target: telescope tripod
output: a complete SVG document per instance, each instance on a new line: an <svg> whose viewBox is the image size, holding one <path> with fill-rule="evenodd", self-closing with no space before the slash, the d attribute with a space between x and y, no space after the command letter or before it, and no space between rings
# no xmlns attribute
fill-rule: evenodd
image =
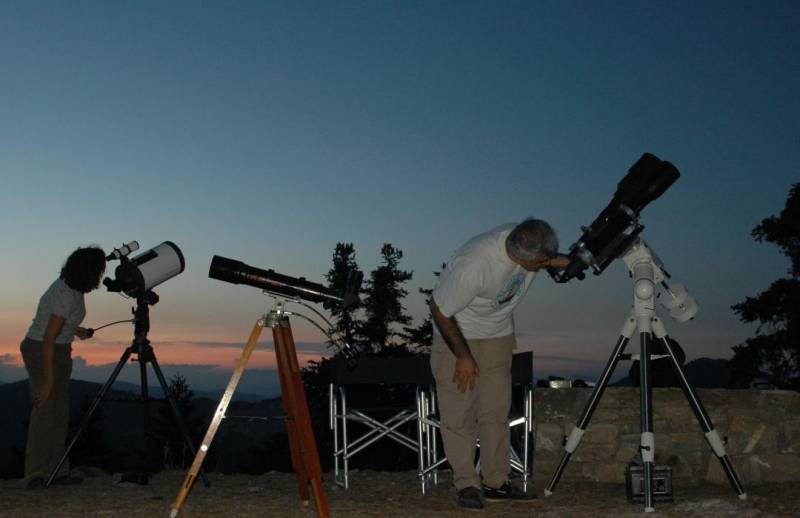
<svg viewBox="0 0 800 518"><path fill-rule="evenodd" d="M746 499L746 494L727 454L723 442L695 391L689 383L672 346L663 323L655 312L655 284L663 281L665 273L655 261L652 253L642 241L637 241L622 258L631 271L634 282L634 307L624 324L618 341L576 425L568 436L560 462L544 492L546 497L551 495L572 455L577 448L614 370L634 332L638 329L640 340L640 405L641 435L640 450L644 468L644 500L645 512L652 512L654 500L653 479L655 451L655 436L653 429L652 387L650 374L651 346L654 337L662 344L680 384L710 447L718 459L730 483L741 500ZM675 307L682 302L676 301Z"/></svg>
<svg viewBox="0 0 800 518"><path fill-rule="evenodd" d="M269 313L256 322L234 372L224 393L192 464L184 480L170 514L171 518L178 516L191 490L213 440L229 405L253 350L264 327L272 327L283 404L286 414L286 420L293 468L296 472L300 496L304 505L308 505L309 499L308 484L312 487L317 514L321 518L328 518L329 512L327 500L322 483L322 473L316 444L302 381L289 319L290 313L284 310L283 303L278 301Z"/></svg>
<svg viewBox="0 0 800 518"><path fill-rule="evenodd" d="M195 449L191 440L188 428L175 399L171 396L167 382L159 366L153 349L147 337L150 327L149 306L158 303L158 295L152 291L148 291L137 297L137 305L133 312L134 316L134 338L131 345L125 350L110 377L98 392L81 422L76 433L70 442L59 462L50 474L45 486L49 487L80 437L85 430L98 406L103 400L124 366L132 355L136 355L135 361L139 361L140 373L141 393L145 435L150 429L149 396L147 373L147 363L151 364L164 394L170 405L173 414L187 445L194 455ZM204 484L208 486L208 482L203 474Z"/></svg>

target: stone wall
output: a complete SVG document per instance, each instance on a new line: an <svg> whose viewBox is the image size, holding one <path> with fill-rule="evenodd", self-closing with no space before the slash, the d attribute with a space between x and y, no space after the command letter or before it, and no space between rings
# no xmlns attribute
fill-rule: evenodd
<svg viewBox="0 0 800 518"><path fill-rule="evenodd" d="M800 393L783 391L700 389L698 395L719 434L726 441L726 450L744 485L771 482L800 481ZM625 465L636 455L640 441L640 408L638 388L607 388L577 449L564 472L562 480L584 480L623 483ZM682 484L704 482L727 484L727 477L706 442L702 431L682 391L677 388L658 388L653 390L654 428L656 443L656 465L672 466L674 482ZM555 469L563 451L564 438L574 427L593 389L536 389L534 394L536 421L536 447L535 472L537 483L546 485Z"/></svg>

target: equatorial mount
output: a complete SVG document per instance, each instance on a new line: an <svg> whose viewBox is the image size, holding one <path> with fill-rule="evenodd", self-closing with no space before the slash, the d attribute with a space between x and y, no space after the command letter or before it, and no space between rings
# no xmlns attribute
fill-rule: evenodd
<svg viewBox="0 0 800 518"><path fill-rule="evenodd" d="M634 332L638 330L640 339L640 408L641 428L640 451L644 467L644 497L645 513L654 511L654 498L653 477L655 465L655 436L653 424L652 389L650 366L652 357L651 348L654 339L659 341L667 355L682 389L713 452L718 458L734 490L741 499L746 499L746 493L725 450L724 444L694 389L690 385L670 341L663 323L656 313L656 299L658 285L662 287L666 293L662 304L676 321L684 322L694 317L698 310L697 304L681 284L668 285L664 280L669 277L661 262L643 240L637 238L620 256L630 271L633 284L633 307L621 330L619 339L579 419L567 438L561 460L544 492L546 496L551 496L571 456L578 447L613 372Z"/></svg>

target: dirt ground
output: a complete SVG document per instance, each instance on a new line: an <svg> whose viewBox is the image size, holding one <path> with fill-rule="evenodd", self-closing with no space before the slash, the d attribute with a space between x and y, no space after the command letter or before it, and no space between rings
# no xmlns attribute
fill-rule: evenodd
<svg viewBox="0 0 800 518"><path fill-rule="evenodd" d="M445 473L438 484L423 497L413 472L396 473L361 471L351 473L351 487L347 491L333 484L329 474L325 474L325 488L332 517L388 517L527 516L550 517L640 516L644 513L641 504L628 504L622 485L562 482L550 498L542 497L542 482L535 484L540 498L531 502L488 503L484 511L463 511L455 505L453 490ZM0 480L0 518L46 517L50 518L105 517L168 517L185 474L183 471L167 471L154 476L147 485L124 483L118 485L110 475L96 473L77 486L56 486L41 490L26 490L19 480ZM214 473L209 475L211 487L206 488L199 481L191 493L181 515L187 518L202 517L316 517L313 504L304 507L300 501L294 474L272 473L260 475L223 475ZM674 503L656 503L656 512L649 515L655 517L701 517L734 516L738 517L799 516L800 484L773 484L749 487L747 501L740 501L729 486L677 487Z"/></svg>

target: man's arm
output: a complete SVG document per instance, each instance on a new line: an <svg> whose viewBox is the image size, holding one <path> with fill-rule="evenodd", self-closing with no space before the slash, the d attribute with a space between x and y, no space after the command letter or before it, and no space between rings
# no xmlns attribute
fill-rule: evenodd
<svg viewBox="0 0 800 518"><path fill-rule="evenodd" d="M453 381L461 392L465 392L467 389L472 390L479 373L477 364L472 356L469 348L454 318L446 316L442 314L435 301L431 299L430 306L433 319L441 333L446 343L456 358L456 364L453 377Z"/></svg>

